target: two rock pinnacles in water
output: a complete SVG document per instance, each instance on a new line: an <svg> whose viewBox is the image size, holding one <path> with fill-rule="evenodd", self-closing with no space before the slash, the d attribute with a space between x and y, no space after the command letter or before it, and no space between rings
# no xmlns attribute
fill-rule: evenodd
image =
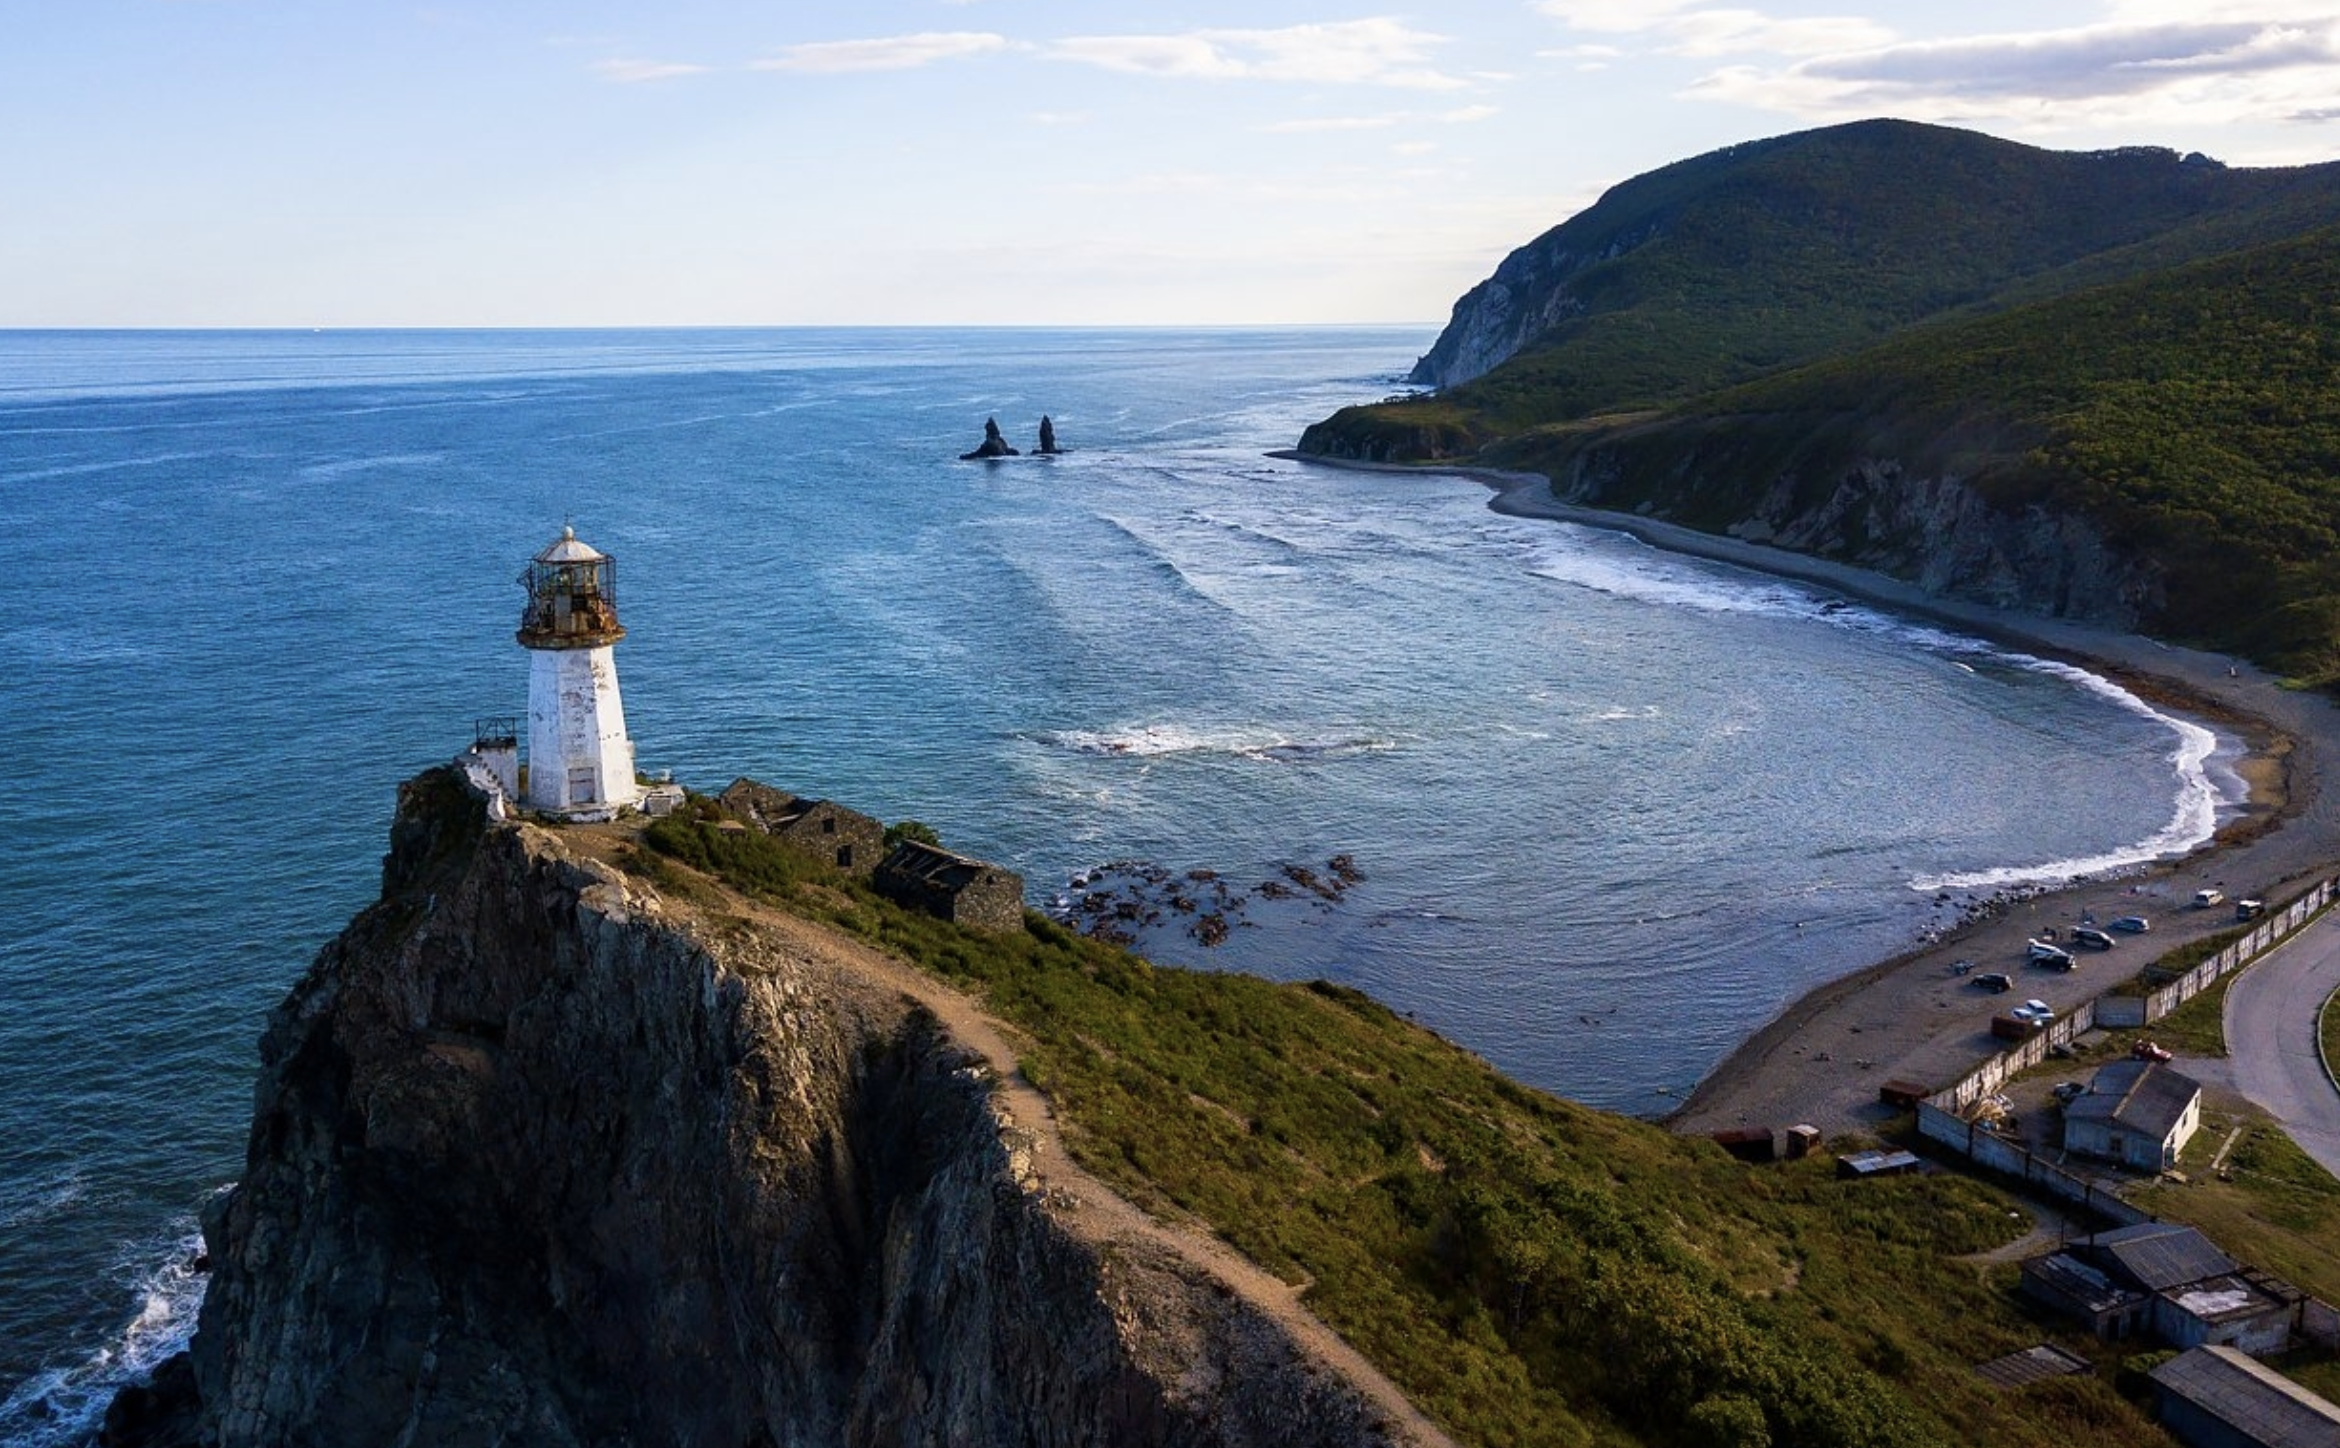
<svg viewBox="0 0 2340 1448"><path fill-rule="evenodd" d="M960 455L961 460L982 460L1020 456L1020 451L1007 443L995 419L987 417L984 440L976 450ZM1060 452L1051 418L1044 415L1039 424L1039 442L1035 455L1054 455Z"/></svg>

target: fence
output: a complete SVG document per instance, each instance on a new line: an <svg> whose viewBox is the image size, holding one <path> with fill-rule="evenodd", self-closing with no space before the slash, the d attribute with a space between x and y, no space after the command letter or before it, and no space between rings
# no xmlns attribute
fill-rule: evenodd
<svg viewBox="0 0 2340 1448"><path fill-rule="evenodd" d="M1916 1109L1919 1134L1990 1169L2004 1173L2129 1226L2150 1216L2109 1193L2090 1178L2068 1171L2037 1155L2026 1144L1989 1132L1962 1114L1978 1100L1996 1092L2007 1080L2045 1060L2055 1047L2069 1043L2094 1026L2118 1027L2142 1025L2160 1019L2288 937L2333 901L2338 882L2325 880L2246 935L2166 985L2143 996L2103 996L2081 1003L2034 1037L1984 1061L1964 1078L1924 1099Z"/></svg>

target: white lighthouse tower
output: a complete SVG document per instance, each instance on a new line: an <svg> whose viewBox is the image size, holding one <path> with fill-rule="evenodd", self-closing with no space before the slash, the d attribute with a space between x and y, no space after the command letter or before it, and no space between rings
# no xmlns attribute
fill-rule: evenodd
<svg viewBox="0 0 2340 1448"><path fill-rule="evenodd" d="M516 641L531 651L526 804L533 809L579 816L608 816L639 801L632 744L626 731L614 661L614 644L625 636L616 613L614 560L577 539L566 526L561 536L534 558L520 580L529 593Z"/></svg>

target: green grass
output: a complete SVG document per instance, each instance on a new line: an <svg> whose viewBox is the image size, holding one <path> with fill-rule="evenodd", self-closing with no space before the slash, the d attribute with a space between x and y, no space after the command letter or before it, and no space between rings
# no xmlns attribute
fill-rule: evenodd
<svg viewBox="0 0 2340 1448"><path fill-rule="evenodd" d="M2188 1149L2188 1183L2154 1185L2131 1193L2132 1201L2157 1215L2198 1227L2232 1257L2270 1271L2328 1301L2340 1300L2340 1257L2331 1247L2340 1237L2340 1184L2271 1122L2253 1118L2227 1159L2225 1180L2207 1175L2209 1144L2196 1163L2196 1151Z"/></svg>
<svg viewBox="0 0 2340 1448"><path fill-rule="evenodd" d="M1023 1070L1051 1097L1081 1163L1153 1211L1201 1220L1259 1264L1305 1286L1308 1304L1466 1442L1490 1444L2020 1444L2133 1442L2141 1423L2103 1381L2009 1396L1986 1387L1968 1364L2052 1336L2014 1306L2010 1270L1956 1261L2021 1229L1996 1190L1952 1174L1846 1184L1819 1161L1752 1170L1710 1146L1528 1090L1351 989L1160 968L1031 915L1025 931L983 936L901 909L793 859L775 841L683 817L651 824L639 870L703 868L809 917L826 920L972 992L1024 1038Z"/></svg>
<svg viewBox="0 0 2340 1448"><path fill-rule="evenodd" d="M2324 1069L2328 1078L2334 1077L2336 1072L2340 1072L2340 992L2336 992L2322 1003L2319 1014L2319 1039ZM2335 1079L2335 1088L2340 1090L2340 1079Z"/></svg>

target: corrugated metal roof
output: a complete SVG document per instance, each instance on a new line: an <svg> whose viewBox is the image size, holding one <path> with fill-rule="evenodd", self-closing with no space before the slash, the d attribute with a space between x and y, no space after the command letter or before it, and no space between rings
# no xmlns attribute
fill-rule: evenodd
<svg viewBox="0 0 2340 1448"><path fill-rule="evenodd" d="M2249 1441L2270 1448L2333 1448L2340 1443L2340 1408L2231 1348L2220 1345L2195 1348L2160 1365L2149 1374L2164 1393L2178 1397L2249 1436Z"/></svg>
<svg viewBox="0 0 2340 1448"><path fill-rule="evenodd" d="M1987 1380L2001 1387L2014 1388L2053 1377L2089 1373L2093 1365L2086 1359L2051 1344L2042 1344L1976 1365L1975 1371Z"/></svg>
<svg viewBox="0 0 2340 1448"><path fill-rule="evenodd" d="M2123 1128L2166 1141L2200 1091L2198 1082L2160 1063L2130 1060L2112 1063L2098 1070L2087 1093L2066 1104L2066 1119L2110 1119Z"/></svg>
<svg viewBox="0 0 2340 1448"><path fill-rule="evenodd" d="M2238 1272L2238 1265L2195 1229L2164 1223L2147 1223L2097 1234L2086 1250L2147 1290L2156 1292Z"/></svg>
<svg viewBox="0 0 2340 1448"><path fill-rule="evenodd" d="M2101 1272L2071 1255L2058 1253L2023 1264L2022 1271L2089 1313L2109 1312L2144 1299L2142 1294L2115 1285Z"/></svg>

